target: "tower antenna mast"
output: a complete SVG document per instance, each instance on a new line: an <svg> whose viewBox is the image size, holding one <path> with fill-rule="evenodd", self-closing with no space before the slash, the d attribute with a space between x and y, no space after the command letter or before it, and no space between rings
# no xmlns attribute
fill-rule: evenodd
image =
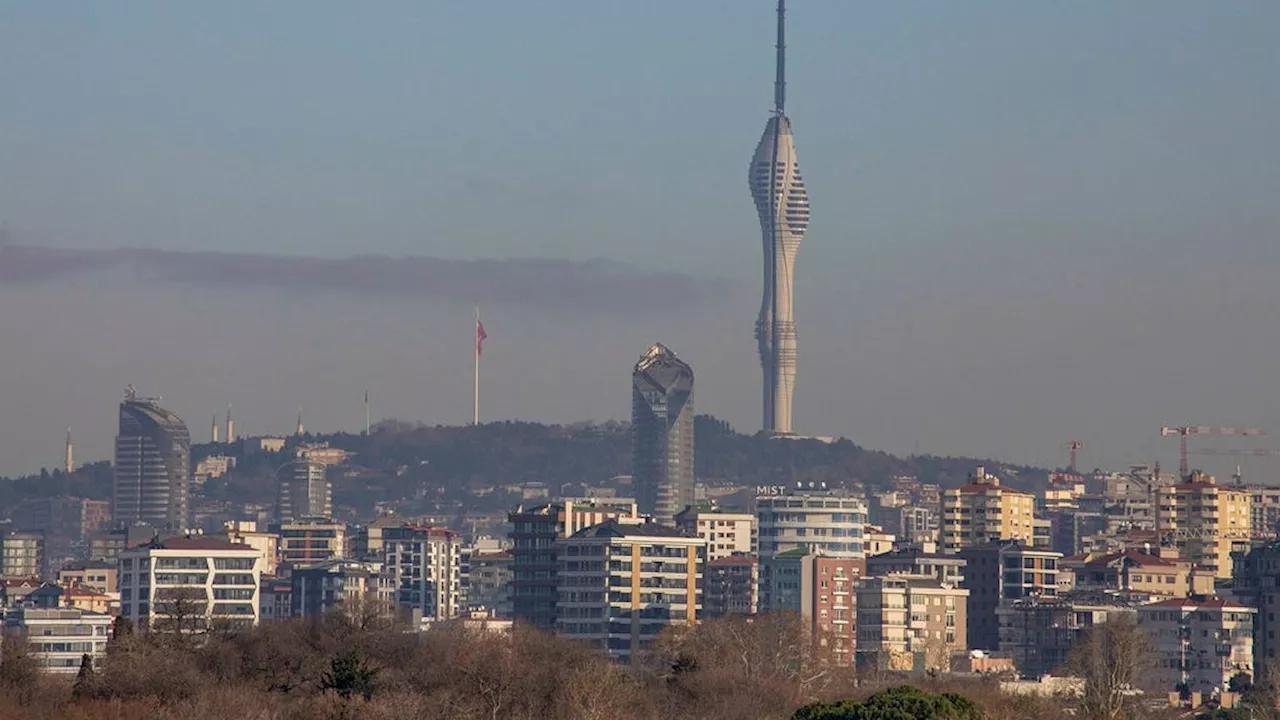
<svg viewBox="0 0 1280 720"><path fill-rule="evenodd" d="M784 115L785 104L785 0L779 0L777 10L776 74L775 87L775 114Z"/></svg>

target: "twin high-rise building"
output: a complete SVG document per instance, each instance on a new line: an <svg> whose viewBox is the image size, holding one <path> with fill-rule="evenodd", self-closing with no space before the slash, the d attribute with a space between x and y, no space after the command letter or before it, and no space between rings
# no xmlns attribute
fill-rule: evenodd
<svg viewBox="0 0 1280 720"><path fill-rule="evenodd" d="M633 399L632 420L633 442L633 482L640 512L652 515L658 522L668 525L673 524L675 515L693 503L694 493L694 377L691 367L662 344L654 344L640 359L633 371Z"/></svg>
<svg viewBox="0 0 1280 720"><path fill-rule="evenodd" d="M119 408L119 427L116 439L114 489L112 520L117 525L147 524L154 527L181 530L189 526L189 490L191 475L190 436L187 426L177 415L161 407L156 400L140 398L130 389Z"/></svg>
<svg viewBox="0 0 1280 720"><path fill-rule="evenodd" d="M808 196L798 167L791 123L785 112L785 1L779 0L777 11L777 49L774 111L756 148L749 170L749 184L762 231L764 266L764 291L756 332L763 374L763 430L778 434L793 433L792 404L796 370L796 330L792 309L794 266L799 247L809 223L810 211Z"/></svg>

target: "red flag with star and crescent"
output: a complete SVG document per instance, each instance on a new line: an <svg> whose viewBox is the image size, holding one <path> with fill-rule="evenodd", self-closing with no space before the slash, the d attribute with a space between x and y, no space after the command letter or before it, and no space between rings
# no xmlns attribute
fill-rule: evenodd
<svg viewBox="0 0 1280 720"><path fill-rule="evenodd" d="M482 355L483 345L483 341L488 337L483 324L480 320L476 320L476 352L477 356Z"/></svg>

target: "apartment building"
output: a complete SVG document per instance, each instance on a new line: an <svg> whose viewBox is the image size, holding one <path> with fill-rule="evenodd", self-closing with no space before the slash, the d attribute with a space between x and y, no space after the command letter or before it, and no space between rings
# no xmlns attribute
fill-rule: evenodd
<svg viewBox="0 0 1280 720"><path fill-rule="evenodd" d="M1191 692L1198 692L1206 696L1227 691L1232 677L1242 672L1254 677L1253 650L1253 609L1239 603L1215 597L1200 599L1179 598L1164 600L1137 608L1139 626L1147 633L1155 660L1153 669L1149 673L1154 690L1170 691L1185 683Z"/></svg>
<svg viewBox="0 0 1280 720"><path fill-rule="evenodd" d="M230 542L244 544L257 549L262 553L264 558L263 573L267 575L274 575L277 569L280 549L280 536L265 529L260 529L258 524L253 521L226 521L217 536Z"/></svg>
<svg viewBox="0 0 1280 720"><path fill-rule="evenodd" d="M1017 541L1001 541L962 548L956 555L966 561L964 578L959 585L969 591L967 638L968 647L972 649L998 650L999 638L997 609L1003 604L1030 597L1054 597L1058 592L1058 564L1063 555L1050 550L1033 548Z"/></svg>
<svg viewBox="0 0 1280 720"><path fill-rule="evenodd" d="M1260 675L1280 666L1276 664L1280 658L1280 604L1280 542L1271 542L1234 557L1233 586L1232 594L1247 606L1257 611L1253 619L1254 629L1254 665Z"/></svg>
<svg viewBox="0 0 1280 720"><path fill-rule="evenodd" d="M248 546L210 537L188 535L159 540L123 551L119 554L118 563L121 615L130 619L139 628L160 628L188 632L202 632L216 625L235 627L256 625L261 620L258 594L263 560L261 552Z"/></svg>
<svg viewBox="0 0 1280 720"><path fill-rule="evenodd" d="M736 555L708 561L705 565L703 592L704 616L710 618L722 617L730 615L754 615L758 610L759 567L757 558L749 555Z"/></svg>
<svg viewBox="0 0 1280 720"><path fill-rule="evenodd" d="M280 560L292 566L304 566L346 556L346 545L347 527L345 523L325 520L300 520L291 522L281 523L278 528Z"/></svg>
<svg viewBox="0 0 1280 720"><path fill-rule="evenodd" d="M960 584L963 579L966 560L956 555L937 553L935 544L929 543L920 547L913 547L869 557L866 560L866 575L875 577L896 574L920 575L933 577L940 582L955 586Z"/></svg>
<svg viewBox="0 0 1280 720"><path fill-rule="evenodd" d="M856 664L860 667L878 668L893 671L949 671L952 654L965 652L968 591L941 583L931 576L888 575L865 578L856 589L857 623Z"/></svg>
<svg viewBox="0 0 1280 720"><path fill-rule="evenodd" d="M1218 485L1212 476L1197 472L1187 481L1158 489L1157 530L1163 543L1171 544L1178 549L1180 556L1213 573L1221 580L1232 577L1232 552L1246 552L1251 548L1252 526L1252 496L1247 488Z"/></svg>
<svg viewBox="0 0 1280 720"><path fill-rule="evenodd" d="M447 620L459 616L462 600L460 562L462 545L459 534L447 529L422 526L404 526L383 529L384 569L394 582L396 603L404 610L426 622Z"/></svg>
<svg viewBox="0 0 1280 720"><path fill-rule="evenodd" d="M77 562L65 566L56 573L56 581L59 586L76 586L92 589L102 593L115 594L118 589L118 566L116 562L100 561Z"/></svg>
<svg viewBox="0 0 1280 720"><path fill-rule="evenodd" d="M95 613L73 608L49 608L15 607L7 610L4 616L4 633L25 638L29 652L41 669L48 673L74 675L79 672L84 656L88 655L95 664L105 658L113 616L103 613Z"/></svg>
<svg viewBox="0 0 1280 720"><path fill-rule="evenodd" d="M45 578L45 536L43 532L8 531L0 535L0 576L7 578Z"/></svg>
<svg viewBox="0 0 1280 720"><path fill-rule="evenodd" d="M656 523L633 524L612 519L579 531L560 541L558 580L558 604L557 633L583 641L625 663L647 648L663 629L671 625L694 624L702 608L701 587L704 566L705 540Z"/></svg>
<svg viewBox="0 0 1280 720"><path fill-rule="evenodd" d="M585 528L613 519L620 519L637 524L642 523L635 500L619 498L600 499L588 498L567 498L560 501L529 507L522 506L509 514L512 566L511 597L513 619L544 630L555 629L557 614L557 578L560 541Z"/></svg>
<svg viewBox="0 0 1280 720"><path fill-rule="evenodd" d="M1194 568L1191 562L1179 558L1175 548L1160 548L1158 555L1132 550L1103 554L1091 554L1060 561L1061 573L1070 575L1072 588L1079 590L1113 593L1137 602L1174 598L1184 598L1191 595L1212 594L1214 590L1213 573Z"/></svg>
<svg viewBox="0 0 1280 720"><path fill-rule="evenodd" d="M866 561L860 558L830 557L810 553L801 547L760 559L760 612L797 612L804 621L806 630L829 659L839 665L852 665L856 648L854 590L857 581L864 575Z"/></svg>
<svg viewBox="0 0 1280 720"><path fill-rule="evenodd" d="M1072 648L1083 633L1091 628L1124 614L1135 617L1135 609L1114 599L1093 594L1074 594L1065 596L1025 598L1001 605L996 609L999 635L998 651L1012 658L1018 671L1023 677L1036 678L1060 672Z"/></svg>
<svg viewBox="0 0 1280 720"><path fill-rule="evenodd" d="M861 497L834 490L794 489L783 486L758 487L757 514L759 533L759 553L763 557L800 549L807 553L830 557L865 558L864 536L867 519L867 505Z"/></svg>
<svg viewBox="0 0 1280 720"><path fill-rule="evenodd" d="M1017 540L1030 546L1035 542L1034 495L1002 486L998 478L985 472L985 468L978 466L970 483L960 487L944 491L941 534L944 552L954 553L966 547L997 541Z"/></svg>
<svg viewBox="0 0 1280 720"><path fill-rule="evenodd" d="M740 554L755 554L758 550L758 539L755 516L748 513L735 513L724 511L712 506L692 506L676 514L675 527L685 533L700 537L707 541L707 562Z"/></svg>
<svg viewBox="0 0 1280 720"><path fill-rule="evenodd" d="M512 568L513 560L511 553L507 551L473 552L469 560L470 567L467 575L465 604L468 610L486 610L493 619L510 619L512 614L510 595L510 584L513 578Z"/></svg>
<svg viewBox="0 0 1280 720"><path fill-rule="evenodd" d="M290 617L320 616L332 610L340 610L356 618L364 618L373 615L390 615L394 612L396 588L395 578L384 572L381 563L336 559L293 570L290 577Z"/></svg>

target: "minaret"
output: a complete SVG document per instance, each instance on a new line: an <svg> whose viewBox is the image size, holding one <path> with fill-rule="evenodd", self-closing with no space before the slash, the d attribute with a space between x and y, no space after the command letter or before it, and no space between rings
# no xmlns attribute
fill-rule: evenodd
<svg viewBox="0 0 1280 720"><path fill-rule="evenodd" d="M370 415L369 394L367 389L364 396L365 424L364 433L367 437L370 433Z"/></svg>
<svg viewBox="0 0 1280 720"><path fill-rule="evenodd" d="M211 433L211 442L215 444L219 443L219 428L217 414L215 411L212 416Z"/></svg>
<svg viewBox="0 0 1280 720"><path fill-rule="evenodd" d="M70 473L74 471L74 464L73 447L71 433L71 429L68 425L66 433L65 453L64 462L64 468L65 472Z"/></svg>
<svg viewBox="0 0 1280 720"><path fill-rule="evenodd" d="M796 332L792 309L794 262L810 216L808 196L798 168L790 120L785 113L785 0L779 0L777 10L776 70L773 113L758 144L750 167L749 183L762 231L764 267L763 297L756 333L763 374L763 430L777 434L793 433L792 400L796 369Z"/></svg>
<svg viewBox="0 0 1280 720"><path fill-rule="evenodd" d="M231 404L228 402L226 412L226 442L231 443L235 441L234 423L231 411Z"/></svg>
<svg viewBox="0 0 1280 720"><path fill-rule="evenodd" d="M305 427L303 423L302 414L302 408L299 408L297 419L296 430L296 435L301 436L305 434Z"/></svg>

